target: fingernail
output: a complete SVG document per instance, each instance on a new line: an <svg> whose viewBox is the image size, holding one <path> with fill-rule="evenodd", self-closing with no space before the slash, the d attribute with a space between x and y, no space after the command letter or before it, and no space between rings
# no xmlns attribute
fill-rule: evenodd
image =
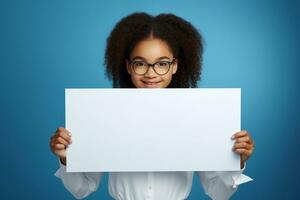
<svg viewBox="0 0 300 200"><path fill-rule="evenodd" d="M230 137L232 138L230 139L234 139L234 135Z"/></svg>
<svg viewBox="0 0 300 200"><path fill-rule="evenodd" d="M73 136L72 135L69 131L69 136Z"/></svg>

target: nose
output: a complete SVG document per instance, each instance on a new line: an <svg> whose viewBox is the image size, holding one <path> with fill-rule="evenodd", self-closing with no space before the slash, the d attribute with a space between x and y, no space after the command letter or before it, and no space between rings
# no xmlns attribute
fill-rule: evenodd
<svg viewBox="0 0 300 200"><path fill-rule="evenodd" d="M147 73L143 76L148 77L150 78L151 77L156 77L156 73L153 68L153 66L149 66Z"/></svg>

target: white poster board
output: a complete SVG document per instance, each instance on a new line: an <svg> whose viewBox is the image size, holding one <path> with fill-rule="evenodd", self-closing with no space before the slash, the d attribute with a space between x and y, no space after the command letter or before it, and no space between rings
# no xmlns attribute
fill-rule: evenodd
<svg viewBox="0 0 300 200"><path fill-rule="evenodd" d="M67 172L104 172L127 171L235 171L240 169L240 158L238 154L232 151L234 141L230 139L233 134L240 131L241 117L241 88L222 88L203 89L196 88L174 89L159 88L153 89L144 88L134 89L117 89L65 89L66 115L66 127L72 134L72 143L67 150Z"/></svg>

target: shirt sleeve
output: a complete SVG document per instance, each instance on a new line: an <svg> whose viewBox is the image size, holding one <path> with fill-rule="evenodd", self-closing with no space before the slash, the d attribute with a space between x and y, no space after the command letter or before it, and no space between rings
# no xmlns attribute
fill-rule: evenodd
<svg viewBox="0 0 300 200"><path fill-rule="evenodd" d="M214 200L228 200L233 194L237 189L238 185L248 182L253 180L253 179L243 174L243 170L244 171L246 167L246 163L245 161L244 168L238 171L197 171L198 177L199 175L200 180L205 192L208 196Z"/></svg>
<svg viewBox="0 0 300 200"><path fill-rule="evenodd" d="M59 164L60 168L56 171L54 175L62 180L63 184L68 191L77 199L82 199L86 197L93 192L97 190L98 187L101 180L102 172L66 172L66 166L64 165L59 161Z"/></svg>

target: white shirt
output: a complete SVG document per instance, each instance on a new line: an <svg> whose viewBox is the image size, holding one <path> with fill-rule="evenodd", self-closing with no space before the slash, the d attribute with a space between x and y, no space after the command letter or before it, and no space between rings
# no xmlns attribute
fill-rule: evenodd
<svg viewBox="0 0 300 200"><path fill-rule="evenodd" d="M194 172L109 172L109 178L108 185L109 193L115 200L182 200L187 199L192 188L193 176ZM253 179L241 173L246 169L246 162L244 168L238 171L198 171L196 172L207 195L214 200L227 200L237 190L237 186L243 183L253 180ZM101 180L102 172L66 172L66 167L60 163L60 168L56 171L55 176L61 179L67 190L77 199L81 199L86 197L97 189Z"/></svg>

